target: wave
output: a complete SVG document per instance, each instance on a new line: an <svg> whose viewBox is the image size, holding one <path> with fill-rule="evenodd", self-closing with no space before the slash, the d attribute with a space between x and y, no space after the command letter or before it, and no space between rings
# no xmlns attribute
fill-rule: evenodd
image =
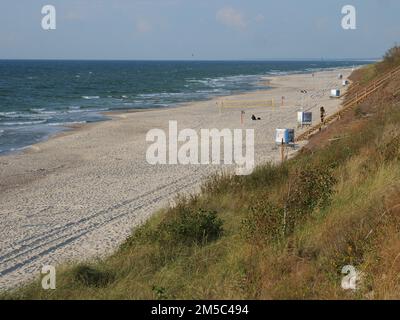
<svg viewBox="0 0 400 320"><path fill-rule="evenodd" d="M82 96L83 99L90 100L98 99L101 97L99 96Z"/></svg>
<svg viewBox="0 0 400 320"><path fill-rule="evenodd" d="M86 111L80 108L68 108L70 109L66 112L69 113L82 113Z"/></svg>
<svg viewBox="0 0 400 320"><path fill-rule="evenodd" d="M42 108L32 108L28 110L35 113L40 113L44 111L46 109Z"/></svg>
<svg viewBox="0 0 400 320"><path fill-rule="evenodd" d="M63 122L49 123L46 125L51 126L60 126L58 127L71 125L78 124L85 124L88 122L86 121L71 121L69 122Z"/></svg>
<svg viewBox="0 0 400 320"><path fill-rule="evenodd" d="M140 94L136 97L146 100L144 101L140 100L136 100L134 101L143 102L147 102L150 100L154 99L173 98L183 98L185 97L190 98L196 96L196 92L200 92L200 89L199 91L183 92L163 92L148 94Z"/></svg>
<svg viewBox="0 0 400 320"><path fill-rule="evenodd" d="M17 112L16 112L12 111L14 112L0 112L0 117L9 117L9 116L17 114Z"/></svg>
<svg viewBox="0 0 400 320"><path fill-rule="evenodd" d="M24 111L16 112L6 112L0 113L0 118L10 119L15 121L19 119L35 119L36 121L41 120L47 119L53 114L57 114L61 112L55 111L48 111L44 109L29 109L29 112Z"/></svg>
<svg viewBox="0 0 400 320"><path fill-rule="evenodd" d="M268 72L267 75L278 76L283 75L287 75L290 73L287 71L272 70Z"/></svg>
<svg viewBox="0 0 400 320"><path fill-rule="evenodd" d="M39 120L37 121L29 121L11 122L7 122L1 123L1 125L6 126L18 126L29 125L42 124L48 121L46 120Z"/></svg>
<svg viewBox="0 0 400 320"><path fill-rule="evenodd" d="M41 111L40 114L45 115L49 115L58 114L62 113L62 112L54 110L44 110L46 111Z"/></svg>

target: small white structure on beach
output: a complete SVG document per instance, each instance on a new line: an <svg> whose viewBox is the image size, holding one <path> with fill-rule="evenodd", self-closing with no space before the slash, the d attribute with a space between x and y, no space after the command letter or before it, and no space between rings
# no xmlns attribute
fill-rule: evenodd
<svg viewBox="0 0 400 320"><path fill-rule="evenodd" d="M276 131L275 143L281 145L283 141L283 144L293 144L295 135L294 133L294 129L290 129L286 128L285 129L281 129L277 128Z"/></svg>
<svg viewBox="0 0 400 320"><path fill-rule="evenodd" d="M340 98L341 91L338 89L332 89L331 92L330 97L333 98Z"/></svg>
<svg viewBox="0 0 400 320"><path fill-rule="evenodd" d="M297 117L298 125L299 127L308 126L312 125L312 112L297 111Z"/></svg>
<svg viewBox="0 0 400 320"><path fill-rule="evenodd" d="M349 85L349 81L348 80L344 80L343 79L342 84L344 87L348 85Z"/></svg>

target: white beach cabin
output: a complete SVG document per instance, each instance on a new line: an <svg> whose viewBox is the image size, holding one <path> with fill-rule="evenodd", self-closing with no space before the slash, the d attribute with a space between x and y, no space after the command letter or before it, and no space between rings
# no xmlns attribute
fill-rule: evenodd
<svg viewBox="0 0 400 320"><path fill-rule="evenodd" d="M276 133L275 142L276 144L281 145L283 140L283 144L293 144L294 142L295 134L294 129L289 129L285 128L287 129L276 129Z"/></svg>
<svg viewBox="0 0 400 320"><path fill-rule="evenodd" d="M331 92L330 97L333 98L340 98L341 91L338 89L332 89Z"/></svg>
<svg viewBox="0 0 400 320"><path fill-rule="evenodd" d="M298 126L300 127L307 126L311 126L312 124L312 112L297 111L297 118Z"/></svg>

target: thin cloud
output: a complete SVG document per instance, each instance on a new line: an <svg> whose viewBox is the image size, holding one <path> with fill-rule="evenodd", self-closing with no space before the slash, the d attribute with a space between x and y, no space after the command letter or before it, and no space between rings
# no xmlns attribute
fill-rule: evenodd
<svg viewBox="0 0 400 320"><path fill-rule="evenodd" d="M231 7L224 7L217 11L216 18L218 22L230 28L241 30L245 29L247 25L246 21L242 13L239 11Z"/></svg>

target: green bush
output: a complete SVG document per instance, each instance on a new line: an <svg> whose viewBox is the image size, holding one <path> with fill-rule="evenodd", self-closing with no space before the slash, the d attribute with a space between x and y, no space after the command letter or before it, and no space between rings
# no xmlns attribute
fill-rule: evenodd
<svg viewBox="0 0 400 320"><path fill-rule="evenodd" d="M297 225L301 224L309 217L316 208L322 208L328 205L336 182L331 170L327 168L315 167L310 166L301 170L297 170L291 175L283 192L284 193L279 203L274 203L268 199L256 199L250 207L248 216L242 220L242 231L246 239L255 243L262 242L277 241L293 233Z"/></svg>
<svg viewBox="0 0 400 320"><path fill-rule="evenodd" d="M304 222L316 208L322 208L328 205L330 201L335 183L337 182L329 168L317 167L313 166L298 170L293 174L288 184L287 193L285 200L284 206L286 214L286 233L291 233L297 224Z"/></svg>
<svg viewBox="0 0 400 320"><path fill-rule="evenodd" d="M223 229L223 222L217 215L216 211L207 211L202 209L196 210L189 208L181 208L176 212L160 223L157 231L159 240L161 244L180 243L185 245L204 244L217 239L222 235Z"/></svg>
<svg viewBox="0 0 400 320"><path fill-rule="evenodd" d="M400 46L397 46L397 45L392 48L388 50L384 56L384 62L390 64L396 64L400 63Z"/></svg>
<svg viewBox="0 0 400 320"><path fill-rule="evenodd" d="M283 208L273 204L267 200L261 199L249 208L249 215L242 220L242 231L244 238L252 242L261 244L281 239L284 234L284 212Z"/></svg>
<svg viewBox="0 0 400 320"><path fill-rule="evenodd" d="M92 287L107 287L110 283L114 281L115 277L114 273L107 271L102 271L96 268L84 264L76 266L72 271L73 280L85 286Z"/></svg>

